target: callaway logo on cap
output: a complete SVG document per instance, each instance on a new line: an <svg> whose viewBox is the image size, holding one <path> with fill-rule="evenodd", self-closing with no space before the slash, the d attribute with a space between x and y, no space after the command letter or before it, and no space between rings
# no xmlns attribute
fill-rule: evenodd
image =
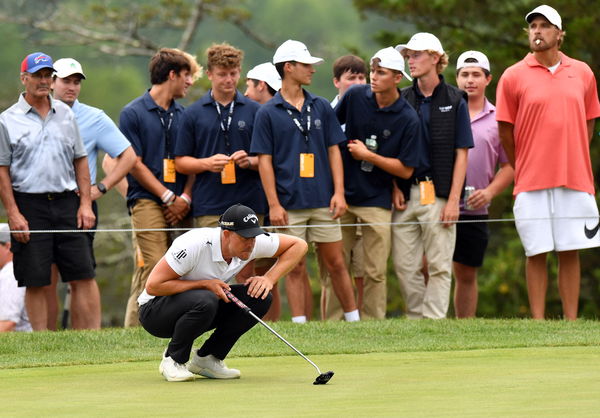
<svg viewBox="0 0 600 418"><path fill-rule="evenodd" d="M260 226L258 217L252 209L239 203L228 208L220 218L219 222L221 229L232 231L246 238L252 238L262 234L269 235Z"/></svg>

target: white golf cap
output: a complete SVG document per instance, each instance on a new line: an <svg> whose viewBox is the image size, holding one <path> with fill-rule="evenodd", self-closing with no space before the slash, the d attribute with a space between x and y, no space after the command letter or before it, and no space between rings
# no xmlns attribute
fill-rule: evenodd
<svg viewBox="0 0 600 418"><path fill-rule="evenodd" d="M456 66L456 71L464 67L479 67L488 71L491 71L489 61L487 57L482 52L470 50L462 53L458 58Z"/></svg>
<svg viewBox="0 0 600 418"><path fill-rule="evenodd" d="M305 44L301 42L293 40L287 40L281 45L279 47L276 51L273 58L273 64L284 62L293 61L305 64L319 64L323 63L323 59L321 58L311 56Z"/></svg>
<svg viewBox="0 0 600 418"><path fill-rule="evenodd" d="M540 5L527 14L525 18L527 23L531 23L532 20L538 15L545 17L550 23L558 27L558 29L562 30L562 20L560 15L555 9L550 6L546 5Z"/></svg>
<svg viewBox="0 0 600 418"><path fill-rule="evenodd" d="M247 74L246 78L253 79L266 82L270 87L276 91L280 90L282 82L280 77L275 67L271 62L267 62L258 65L249 70Z"/></svg>
<svg viewBox="0 0 600 418"><path fill-rule="evenodd" d="M375 59L379 59L378 65L381 67L393 70L401 71L404 76L409 80L412 81L412 79L405 71L405 66L404 59L398 51L392 47L387 47L376 52L376 54L371 58L370 63L372 67Z"/></svg>
<svg viewBox="0 0 600 418"><path fill-rule="evenodd" d="M421 32L413 35L407 44L401 44L396 46L395 49L401 53L406 49L417 51L433 51L441 55L445 53L443 49L442 45L438 38L434 35L430 33L425 32Z"/></svg>
<svg viewBox="0 0 600 418"><path fill-rule="evenodd" d="M64 78L74 74L80 74L84 80L86 78L82 70L82 67L80 63L74 59L70 58L63 58L54 62L54 67L55 71L54 74L59 78Z"/></svg>

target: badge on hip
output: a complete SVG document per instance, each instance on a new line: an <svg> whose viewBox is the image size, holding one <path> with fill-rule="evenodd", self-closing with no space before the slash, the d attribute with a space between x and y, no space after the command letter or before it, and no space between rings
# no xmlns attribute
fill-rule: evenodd
<svg viewBox="0 0 600 418"><path fill-rule="evenodd" d="M175 183L176 181L176 175L175 164L174 159L163 159L163 164L164 182L167 183Z"/></svg>
<svg viewBox="0 0 600 418"><path fill-rule="evenodd" d="M226 164L221 172L221 183L224 184L235 184L236 182L235 164L233 160L229 160L227 164Z"/></svg>
<svg viewBox="0 0 600 418"><path fill-rule="evenodd" d="M310 153L300 153L300 177L307 178L314 178L314 154Z"/></svg>
<svg viewBox="0 0 600 418"><path fill-rule="evenodd" d="M420 205L427 205L435 203L435 191L433 181L429 180L419 182L420 200Z"/></svg>

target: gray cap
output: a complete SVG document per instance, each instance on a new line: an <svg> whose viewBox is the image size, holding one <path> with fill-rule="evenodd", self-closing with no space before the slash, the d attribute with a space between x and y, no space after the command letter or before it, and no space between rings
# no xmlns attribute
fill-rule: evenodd
<svg viewBox="0 0 600 418"><path fill-rule="evenodd" d="M0 243L7 243L11 241L10 234L10 229L8 224L6 223L0 223Z"/></svg>

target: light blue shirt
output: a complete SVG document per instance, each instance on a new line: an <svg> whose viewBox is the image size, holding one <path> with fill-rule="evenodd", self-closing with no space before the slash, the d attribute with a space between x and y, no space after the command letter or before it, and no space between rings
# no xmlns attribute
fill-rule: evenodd
<svg viewBox="0 0 600 418"><path fill-rule="evenodd" d="M116 158L130 146L129 142L112 120L100 109L81 103L77 99L72 106L84 145L87 152L91 184L96 184L97 166L97 156L99 148L105 152L113 158Z"/></svg>
<svg viewBox="0 0 600 418"><path fill-rule="evenodd" d="M25 99L23 93L19 98L18 102L0 114L0 166L9 166L13 190L25 193L57 193L75 190L77 187L73 160L87 156L74 115L69 106L60 101L50 98L51 109L43 120L37 112Z"/></svg>

